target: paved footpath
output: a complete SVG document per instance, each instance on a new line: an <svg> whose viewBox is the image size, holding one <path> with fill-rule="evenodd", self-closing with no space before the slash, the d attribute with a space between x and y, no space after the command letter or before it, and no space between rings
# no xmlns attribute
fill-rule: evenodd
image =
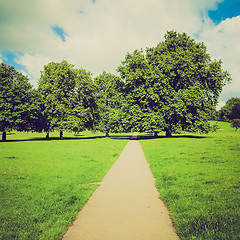
<svg viewBox="0 0 240 240"><path fill-rule="evenodd" d="M139 142L135 140L130 140L118 159L104 178L101 185L97 189L84 207L80 212L76 220L63 237L64 240L153 240L175 240L179 239L174 230L167 210L159 198L159 194L155 187L153 178Z"/></svg>

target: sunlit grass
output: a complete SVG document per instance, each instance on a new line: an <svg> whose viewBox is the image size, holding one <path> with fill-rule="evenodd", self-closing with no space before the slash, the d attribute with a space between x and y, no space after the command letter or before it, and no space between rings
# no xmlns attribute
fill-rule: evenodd
<svg viewBox="0 0 240 240"><path fill-rule="evenodd" d="M204 135L176 136L172 138L162 138L140 141L146 157L154 176L156 179L156 185L160 193L161 198L169 208L172 217L179 236L183 239L228 239L230 240L239 239L240 225L240 191L239 187L240 165L240 133L231 128L229 123L219 123L220 130L215 133Z"/></svg>
<svg viewBox="0 0 240 240"><path fill-rule="evenodd" d="M0 213L1 219L1 228L0 239L59 239L59 238L75 218L78 212L84 205L103 178L112 165L116 160L127 143L127 139L117 140L109 138L101 138L103 134L87 132L75 139L73 137L73 133L65 133L66 140L53 140L59 136L59 133L51 133L49 137L53 137L51 141L39 140L45 137L45 134L29 133L18 133L7 135L8 142L0 142L0 162L1 168L0 173L1 181L0 185L1 189Z"/></svg>

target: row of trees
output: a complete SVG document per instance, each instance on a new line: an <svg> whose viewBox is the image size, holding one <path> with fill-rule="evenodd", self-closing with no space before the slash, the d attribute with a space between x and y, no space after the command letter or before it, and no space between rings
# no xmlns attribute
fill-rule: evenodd
<svg viewBox="0 0 240 240"><path fill-rule="evenodd" d="M96 129L106 132L107 137L110 131L115 132L140 131L157 133L164 130L167 136L171 136L172 132L177 132L182 130L192 132L210 132L209 118L214 112L223 86L231 80L228 72L222 70L221 61L212 61L203 43L197 43L185 33L181 34L170 30L165 36L165 40L155 47L144 50L136 50L132 53L128 53L117 70L120 76L104 72L92 80L91 73L83 69L77 69L66 61L58 63L52 62L45 66L38 83L38 89L34 90L29 83L27 78L10 66L4 63L0 64L0 79L1 83L0 90L0 129L3 133L3 140L6 140L6 132L15 129L21 131L25 130L40 131L44 130L48 133L52 130L56 129L60 131L76 129L80 131L84 129Z"/></svg>

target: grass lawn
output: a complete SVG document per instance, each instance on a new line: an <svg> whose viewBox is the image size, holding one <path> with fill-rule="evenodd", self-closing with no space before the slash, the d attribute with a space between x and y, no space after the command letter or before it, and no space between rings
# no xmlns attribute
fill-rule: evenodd
<svg viewBox="0 0 240 240"><path fill-rule="evenodd" d="M160 197L168 207L176 228L177 232L182 239L210 239L235 240L240 239L240 144L240 132L230 127L230 123L225 123L219 122L220 131L206 135L177 135L172 138L168 138L160 137L156 139L140 140L141 145L156 181L156 186L160 193Z"/></svg>
<svg viewBox="0 0 240 240"><path fill-rule="evenodd" d="M46 136L44 134L32 133L15 133L6 135L8 142L0 142L0 178L1 196L0 203L0 212L1 222L0 239L59 239L74 219L79 211L84 205L103 178L112 165L117 159L127 142L127 139L101 138L104 134L96 134L89 132L85 132L82 136L74 138L72 133L64 133L65 140L54 140L60 133L49 133L53 140L47 141L41 139Z"/></svg>

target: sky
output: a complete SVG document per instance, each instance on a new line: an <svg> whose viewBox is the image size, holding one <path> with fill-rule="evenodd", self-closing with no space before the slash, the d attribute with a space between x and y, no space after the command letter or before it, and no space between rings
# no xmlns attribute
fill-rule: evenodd
<svg viewBox="0 0 240 240"><path fill-rule="evenodd" d="M83 68L91 72L94 77L105 71L115 73L117 68L124 59L127 52L132 52L136 49L144 49L155 46L164 40L164 36L170 29L181 33L185 32L199 42L204 42L212 60L223 60L223 69L229 71L232 77L232 83L224 87L223 91L219 99L219 109L230 97L240 97L240 0L108 0L7 0L0 0L0 61L13 65L17 71L29 76L31 83L36 87L43 67L52 61L59 62L64 59L78 68Z"/></svg>

